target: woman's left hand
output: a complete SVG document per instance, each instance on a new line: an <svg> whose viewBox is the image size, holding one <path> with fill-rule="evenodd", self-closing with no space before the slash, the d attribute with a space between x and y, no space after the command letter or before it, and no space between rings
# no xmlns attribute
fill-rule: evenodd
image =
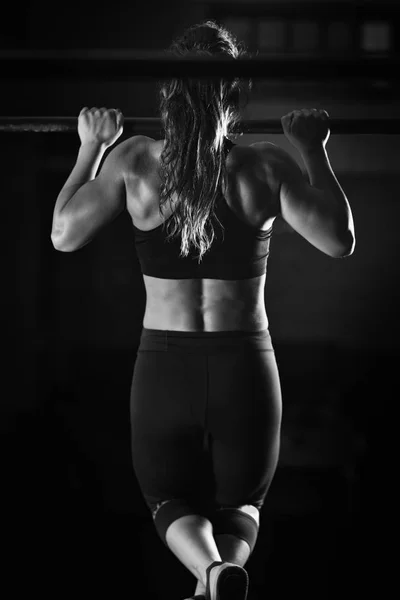
<svg viewBox="0 0 400 600"><path fill-rule="evenodd" d="M78 133L82 144L93 143L98 143L106 147L110 146L119 138L123 131L124 118L122 113L119 109L91 108L84 107L81 111L78 118Z"/></svg>

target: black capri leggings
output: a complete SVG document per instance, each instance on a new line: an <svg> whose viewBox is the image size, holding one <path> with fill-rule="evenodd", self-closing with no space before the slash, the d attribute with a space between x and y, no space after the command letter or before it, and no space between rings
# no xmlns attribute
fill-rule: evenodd
<svg viewBox="0 0 400 600"><path fill-rule="evenodd" d="M200 514L211 518L217 508L251 505L261 509L276 468L278 458L281 415L281 389L275 355L268 330L253 332L234 331L214 332L190 332L155 330L143 328L134 369L131 391L131 432L133 467L144 498L153 516L158 533L163 541L169 525L176 519L187 514Z"/></svg>

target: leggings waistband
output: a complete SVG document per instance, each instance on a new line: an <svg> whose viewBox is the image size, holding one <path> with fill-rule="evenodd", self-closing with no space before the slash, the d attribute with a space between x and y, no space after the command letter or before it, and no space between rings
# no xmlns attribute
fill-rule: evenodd
<svg viewBox="0 0 400 600"><path fill-rule="evenodd" d="M273 350L272 340L268 329L257 331L236 331L199 332L151 329L143 328L141 334L138 352L144 351L177 352L221 352L247 350Z"/></svg>

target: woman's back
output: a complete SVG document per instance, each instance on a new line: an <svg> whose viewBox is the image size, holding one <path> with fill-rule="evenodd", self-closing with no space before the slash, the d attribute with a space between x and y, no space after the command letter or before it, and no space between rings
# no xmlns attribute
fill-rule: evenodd
<svg viewBox="0 0 400 600"><path fill-rule="evenodd" d="M214 269L213 276L200 277L194 273L194 277L171 278L163 276L162 270L155 276L143 274L147 297L143 326L149 329L159 329L193 331L249 330L254 331L266 329L268 324L264 301L265 271L261 275L232 279L223 274L219 278ZM256 146L233 146L226 157L226 183L221 200L229 214L224 234L226 241L231 227L243 227L243 236L257 234L263 239L269 238L269 233L279 209L279 182L275 175L278 158L271 143L270 161L265 161L265 152L261 153ZM156 233L161 235L163 221L168 219L174 211L174 205L165 207L164 215L160 215L160 159L164 144L164 140L156 141L144 136L131 138L130 151L126 152L125 171L127 209L132 219L136 237L144 232L144 238L151 239ZM235 250L240 253L240 236L235 242ZM227 269L230 262L228 253L224 259ZM208 251L212 258L213 246Z"/></svg>

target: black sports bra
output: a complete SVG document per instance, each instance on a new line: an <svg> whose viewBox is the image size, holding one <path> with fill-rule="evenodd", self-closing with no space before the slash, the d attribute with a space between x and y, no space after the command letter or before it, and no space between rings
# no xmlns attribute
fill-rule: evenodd
<svg viewBox="0 0 400 600"><path fill-rule="evenodd" d="M222 194L216 202L215 213L224 228L223 231L217 222L214 228L215 238L210 248L203 257L199 265L198 260L198 250L189 253L188 257L179 257L181 240L178 236L166 242L167 233L163 228L163 224L149 231L143 231L134 226L135 246L143 274L157 278L174 279L211 279L236 280L256 277L266 273L272 227L266 231L254 228L244 222L231 210ZM235 144L227 140L227 154Z"/></svg>

